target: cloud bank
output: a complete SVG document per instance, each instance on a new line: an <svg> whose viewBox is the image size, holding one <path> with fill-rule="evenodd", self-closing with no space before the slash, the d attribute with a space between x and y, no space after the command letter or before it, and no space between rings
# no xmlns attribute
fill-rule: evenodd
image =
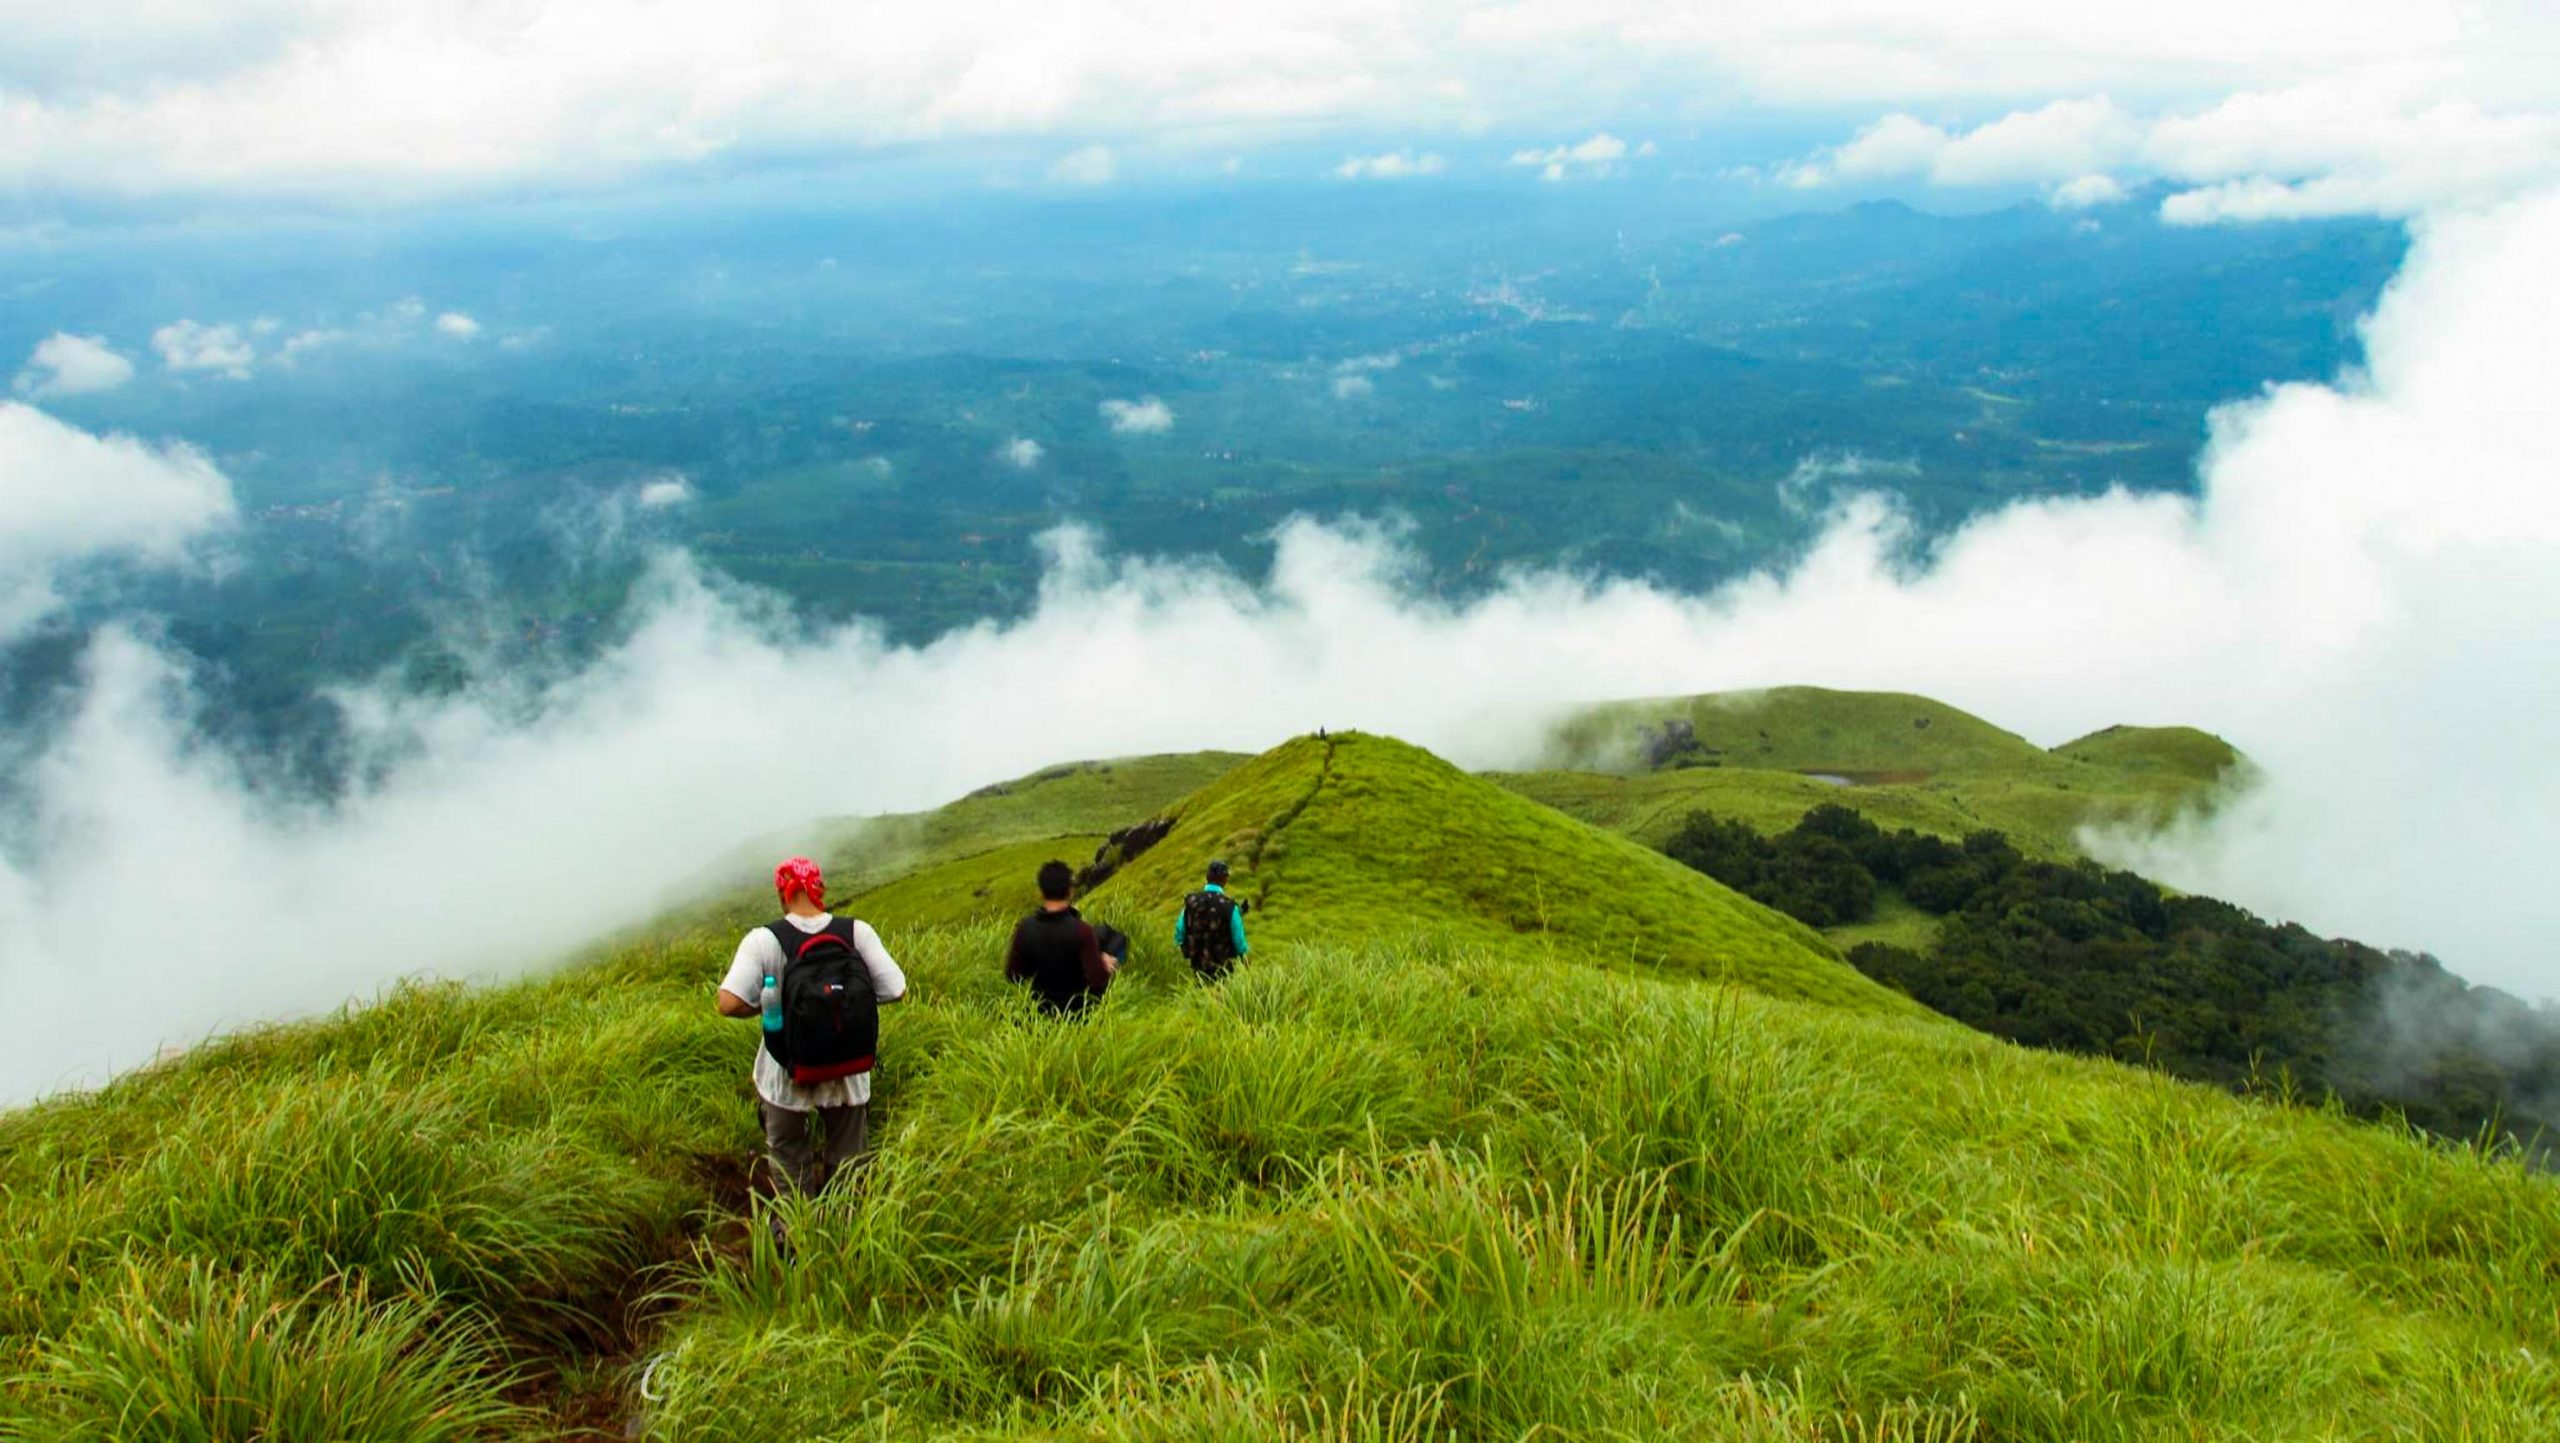
<svg viewBox="0 0 2560 1443"><path fill-rule="evenodd" d="M1955 173L2013 143L2031 152L2108 138L2043 135L2071 119L2031 110L1968 132L1947 117L2029 96L2105 96L2146 115L2205 96L2338 96L2335 139L2428 149L2464 173L2523 154L2560 103L2560 13L2540 0L2341 6L2304 1L2100 0L2060 7L2034 0L1844 0L1817 6L1736 6L1713 0L1391 0L1351 7L1296 0L1168 12L1136 0L1025 7L1010 0L957 0L923 9L786 0L665 0L641 23L607 0L531 0L500 7L418 7L296 0L185 10L154 0L0 0L0 187L119 196L316 191L361 198L552 185L582 188L668 172L1012 136L1074 145L1069 181L1105 171L1113 143L1140 141L1225 155L1257 141L1367 135L1553 134L1589 123L1597 100L1616 112L1711 124L1735 111L1887 109L1944 134ZM1346 161L1359 179L1428 173L1429 152ZM2381 187L2423 180L2424 167L2395 161ZM2305 178L2273 163L2250 176L2286 186ZM2283 133L2316 150L2323 129L2283 123Z"/></svg>
<svg viewBox="0 0 2560 1443"><path fill-rule="evenodd" d="M2363 214L2407 216L2435 210L2480 208L2526 191L2560 183L2560 97L2542 97L2541 108L2501 112L2396 79L2358 78L2235 94L2201 109L2137 115L2102 95L2009 113L1971 128L1948 129L1901 111L1885 115L1850 138L1778 170L1780 183L1800 189L1917 178L1941 187L2040 185L2059 207L2078 208L2122 198L2125 179L2162 179L2189 188L2164 200L2163 218L2189 224Z"/></svg>
<svg viewBox="0 0 2560 1443"><path fill-rule="evenodd" d="M2222 732L2265 766L2265 788L2173 838L2113 845L2166 880L2381 944L2428 944L2470 975L2537 995L2560 990L2548 947L2560 920L2542 873L2560 845L2560 776L2547 742L2560 691L2560 419L2546 393L2560 331L2560 196L2428 224L2367 328L2368 364L2330 385L2291 385L2218 413L2197 500L2157 495L2032 502L1980 519L1912 567L1894 511L1873 498L1850 502L1800 563L1702 596L1556 574L1526 574L1463 604L1432 598L1387 534L1293 524L1259 588L1195 565L1114 560L1080 534L1058 539L1033 613L912 646L777 618L777 602L659 557L617 643L584 673L539 684L501 679L443 698L364 689L342 697L367 782L331 807L268 792L245 765L198 740L188 679L134 634L106 632L91 649L74 708L14 778L27 800L0 876L0 1097L18 1097L143 1059L156 1044L259 1017L324 1008L404 972L485 973L524 967L651 910L728 846L820 815L920 807L1063 758L1202 747L1257 747L1320 725L1400 733L1477 766L1526 761L1552 710L1593 699L1794 682L1925 691L2052 743L2112 722L2197 724ZM58 1026L60 978L81 971L101 904L138 882L190 929L187 957L134 982L132 1025L110 1034ZM213 516L218 477L194 458L84 436L17 406L0 410L0 437L112 461L129 490L172 486ZM1166 655L1224 657L1234 704L1204 714ZM1063 650L1088 684L1062 696L1050 685ZM354 958L336 940L359 930L373 940Z"/></svg>

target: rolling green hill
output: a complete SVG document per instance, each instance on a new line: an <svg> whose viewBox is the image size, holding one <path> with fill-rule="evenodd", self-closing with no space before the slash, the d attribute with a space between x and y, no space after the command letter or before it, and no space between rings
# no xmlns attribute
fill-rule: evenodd
<svg viewBox="0 0 2560 1443"><path fill-rule="evenodd" d="M2020 1050L1894 1003L1800 928L1633 844L1381 737L1300 740L1109 816L1088 771L961 803L863 897L912 977L912 999L886 1014L870 1168L814 1205L749 1202L758 1131L744 1079L755 1031L710 1009L737 920L698 909L579 968L505 988L413 987L337 1018L219 1041L98 1091L0 1115L0 1438L132 1440L856 1439L1329 1440L1718 1438L1770 1443L2229 1443L2265 1439L2535 1439L2560 1436L2560 1187L2504 1157L2097 1061ZM1138 942L1106 1005L1080 1022L1042 1020L1000 978L1004 894L1039 856L1160 813L1175 826L1091 899ZM1219 987L1196 986L1163 935L1173 900L1220 853L1256 901L1254 957ZM743 1221L751 1206L779 1213L791 1248Z"/></svg>
<svg viewBox="0 0 2560 1443"><path fill-rule="evenodd" d="M1985 828L2003 831L2030 854L2058 859L2079 855L2078 833L2092 824L2150 825L2183 808L2209 806L2222 784L2244 774L2245 762L2226 742L2191 728L2113 727L2049 751L1950 706L1914 696L1794 687L1617 704L1580 713L1556 727L1550 750L1555 769L1500 776L1503 785L1576 816L1657 846L1691 810L1708 809L1768 832L1784 831L1816 804L1849 804L1881 825L1956 838Z"/></svg>
<svg viewBox="0 0 2560 1443"><path fill-rule="evenodd" d="M1815 687L1785 687L1609 704L1587 710L1557 726L1552 743L1559 763L1573 769L1605 770L1639 761L1638 731L1683 722L1694 735L1688 745L1669 749L1675 756L1701 764L1790 771L1828 771L1853 777L1945 772L1976 774L2034 768L2045 754L2028 741L1956 708L1907 694L1847 692Z"/></svg>
<svg viewBox="0 0 2560 1443"><path fill-rule="evenodd" d="M838 901L863 900L912 874L954 866L953 879L965 879L950 896L935 882L888 895L887 914L935 923L979 914L974 900L983 886L996 913L1027 908L1030 872L1050 854L1081 864L1105 835L1125 822L1162 809L1247 760L1243 753L1197 752L1066 763L981 788L937 810L908 814L821 818L739 849L708 870L705 899L675 912L676 925L730 925L767 908L771 866L779 856L802 854L819 859ZM1020 890L1003 890L995 876L1002 868L992 854L1011 848L1034 853Z"/></svg>
<svg viewBox="0 0 2560 1443"><path fill-rule="evenodd" d="M1018 842L932 864L837 903L837 909L865 920L884 930L909 930L1020 917L1039 904L1034 878L1040 865L1053 858L1082 866L1107 839L1102 836L1063 836Z"/></svg>
<svg viewBox="0 0 2560 1443"><path fill-rule="evenodd" d="M1071 763L1049 767L1021 778L984 787L944 807L921 813L823 819L754 853L760 859L777 848L798 849L827 863L830 881L858 889L875 887L913 870L1007 845L1065 836L1100 836L1133 818L1164 808L1248 759L1243 753L1199 752ZM761 868L749 867L749 876L761 889Z"/></svg>
<svg viewBox="0 0 2560 1443"><path fill-rule="evenodd" d="M1521 799L1409 745L1389 739L1348 733L1295 740L1234 771L1172 812L1172 833L1105 884L1100 894L1123 908L1169 918L1211 857L1225 857L1235 869L1231 891L1253 903L1252 930L1278 943L1423 934L1490 943L1534 938L1542 948L1605 965L1653 968L1743 981L1763 991L1863 1009L1900 1010L1909 1004L1849 969L1817 934L1660 855Z"/></svg>

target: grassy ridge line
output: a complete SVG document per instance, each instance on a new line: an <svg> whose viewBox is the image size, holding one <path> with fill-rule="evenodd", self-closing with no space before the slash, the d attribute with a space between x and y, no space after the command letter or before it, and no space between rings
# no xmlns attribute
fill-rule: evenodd
<svg viewBox="0 0 2560 1443"><path fill-rule="evenodd" d="M1248 760L1245 754L1200 751L1055 765L1015 780L986 787L930 812L877 818L842 818L817 821L806 830L818 854L846 872L842 886L876 888L909 870L1004 845L1063 835L1100 835L1165 808Z"/></svg>
<svg viewBox="0 0 2560 1443"><path fill-rule="evenodd" d="M1235 868L1234 891L1256 903L1250 926L1257 940L1298 943L1405 935L1419 929L1492 944L1530 937L1560 955L1612 967L1664 968L1694 976L1727 977L1773 993L1884 1011L1909 1011L1914 1004L1855 973L1811 930L1643 847L1574 821L1393 739L1347 733L1292 741L1229 774L1179 807L1171 834L1108 882L1097 894L1144 915L1169 918L1211 857L1226 857Z"/></svg>
<svg viewBox="0 0 2560 1443"><path fill-rule="evenodd" d="M889 932L1021 917L1039 904L1035 878L1041 864L1053 858L1081 867L1107 839L1101 835L1072 835L1033 839L938 863L858 894L839 904L839 909Z"/></svg>
<svg viewBox="0 0 2560 1443"><path fill-rule="evenodd" d="M1589 708L1558 725L1551 742L1558 764L1573 770L1618 770L1636 762L1639 729L1677 720L1691 727L1701 754L1723 765L1763 770L1863 772L1994 772L2037 767L2048 755L2026 739L1949 705L1916 695L1806 687L1780 688L1634 700Z"/></svg>
<svg viewBox="0 0 2560 1443"><path fill-rule="evenodd" d="M1852 806L1887 828L1908 828L1953 839L1985 828L2002 831L2028 854L2056 861L2080 856L2080 835L2088 826L2153 826L2184 810L2210 805L2222 788L2246 780L2246 762L2219 737L2184 727L2111 727L2049 751L1954 708L1919 697L1798 687L1619 704L1579 714L1559 727L1553 749L1563 769L1498 775L1501 784L1579 818L1658 846L1691 810L1710 810L1774 835L1824 801ZM1691 726L1697 742L1677 766L1645 771L1639 737L1671 721ZM1817 774L1854 779L1855 785L1839 786L1816 779Z"/></svg>
<svg viewBox="0 0 2560 1443"><path fill-rule="evenodd" d="M2108 767L2125 774L2156 774L2199 786L2215 785L2248 763L2227 741L2192 727L2146 727L2113 725L2053 749L2054 755Z"/></svg>
<svg viewBox="0 0 2560 1443"><path fill-rule="evenodd" d="M1240 753L1196 752L1064 764L981 789L931 812L822 819L761 839L711 869L702 896L644 924L604 937L581 957L603 958L665 930L723 930L748 926L770 910L770 869L781 856L808 855L822 862L834 898L845 899L880 891L909 876L1007 847L1032 845L1055 838L1096 838L1168 807L1246 760ZM946 909L934 908L930 920L958 920ZM1081 863L1096 843L1087 840L1084 855L1066 858ZM934 892L929 886L913 894L920 899Z"/></svg>

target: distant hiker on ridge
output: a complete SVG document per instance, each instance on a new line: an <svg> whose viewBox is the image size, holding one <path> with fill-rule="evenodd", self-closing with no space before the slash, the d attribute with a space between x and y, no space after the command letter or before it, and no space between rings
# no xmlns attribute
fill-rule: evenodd
<svg viewBox="0 0 2560 1443"><path fill-rule="evenodd" d="M1039 869L1036 880L1042 901L1040 909L1019 921L1011 937L1005 973L1009 982L1028 982L1043 1012L1053 1015L1076 1015L1104 995L1121 960L1104 949L1102 934L1073 907L1074 873L1065 861L1051 860Z"/></svg>
<svg viewBox="0 0 2560 1443"><path fill-rule="evenodd" d="M1175 943L1201 979L1215 982L1250 951L1243 916L1246 904L1228 896L1224 890L1231 873L1227 863L1219 859L1208 864L1205 887L1186 896L1175 923Z"/></svg>
<svg viewBox="0 0 2560 1443"><path fill-rule="evenodd" d="M764 1032L753 1070L770 1158L781 1186L803 1195L817 1192L840 1171L859 1164L868 1147L867 1113L878 1032L877 1005L900 1001L908 994L905 975L868 924L824 911L825 882L817 863L797 856L777 866L773 881L785 915L744 936L715 999L721 1016L762 1019ZM824 1125L823 1157L813 1156L811 1113Z"/></svg>

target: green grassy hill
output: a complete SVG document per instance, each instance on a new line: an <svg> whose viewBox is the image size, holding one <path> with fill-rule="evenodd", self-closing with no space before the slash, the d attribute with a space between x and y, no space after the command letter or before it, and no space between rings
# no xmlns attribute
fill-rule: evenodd
<svg viewBox="0 0 2560 1443"><path fill-rule="evenodd" d="M1250 930L1277 943L1423 935L1492 943L1531 939L1544 949L1603 965L1662 968L1697 976L1732 977L1775 995L1801 996L1854 1008L1900 1010L1909 1004L1854 972L1811 930L1643 847L1569 819L1395 740L1347 733L1293 741L1230 773L1174 810L1172 833L1106 883L1100 894L1119 906L1169 921L1183 894L1200 884L1206 861L1225 857L1234 869L1231 892L1253 903Z"/></svg>
<svg viewBox="0 0 2560 1443"><path fill-rule="evenodd" d="M1060 764L1014 780L986 786L938 809L912 814L820 818L739 849L708 870L704 898L658 921L657 926L740 926L769 907L771 866L779 857L800 854L820 860L837 903L866 917L923 926L1028 910L1035 895L1029 880L1039 863L1054 855L1081 866L1116 827L1165 808L1248 759L1243 753L1199 752ZM607 938L606 950L642 938L634 933ZM928 872L936 875L908 887L896 884ZM1009 870L1027 859L1016 887Z"/></svg>
<svg viewBox="0 0 2560 1443"><path fill-rule="evenodd" d="M2089 825L2154 823L2181 809L2210 805L2218 788L2246 764L2226 742L2191 728L2113 727L2049 751L1954 708L1917 696L1795 687L1617 704L1580 713L1557 727L1550 749L1555 769L1500 776L1503 785L1573 815L1657 846L1691 810L1706 809L1772 833L1786 830L1813 806L1832 801L1852 806L1879 824L1956 838L1984 828L2002 831L2029 854L2058 859L2079 855L2078 833Z"/></svg>
<svg viewBox="0 0 2560 1443"><path fill-rule="evenodd" d="M2045 754L2027 740L1944 703L1906 694L1849 692L1813 687L1785 687L1608 704L1588 710L1559 725L1553 738L1558 764L1574 770L1610 770L1635 761L1637 729L1677 721L1693 729L1694 744L1683 750L1694 762L1761 770L1826 771L1858 778L1947 771L1977 773L2034 766Z"/></svg>
<svg viewBox="0 0 2560 1443"><path fill-rule="evenodd" d="M2208 786L2219 782L2243 762L2238 753L2220 738L2193 728L2112 726L2054 749L2054 755L2113 769L2125 775L2162 778L2170 789L2185 785Z"/></svg>
<svg viewBox="0 0 2560 1443"><path fill-rule="evenodd" d="M838 902L836 908L885 930L909 930L1019 917L1039 905L1034 878L1040 865L1054 858L1082 867L1106 840L1106 836L1068 836L1019 842L933 864Z"/></svg>
<svg viewBox="0 0 2560 1443"><path fill-rule="evenodd" d="M0 1437L112 1440L854 1439L1327 1440L1714 1438L1772 1443L2237 1443L2267 1439L2538 1439L2560 1436L2560 1187L2513 1161L2101 1062L2019 1050L1889 1002L1800 929L1608 834L1381 738L1297 742L1109 818L1074 809L941 826L948 850L860 898L910 972L914 998L886 1015L870 1169L818 1203L785 1206L790 1252L744 1221L758 1131L745 1080L755 1030L713 1016L709 992L736 941L734 918L692 913L581 968L503 989L412 988L340 1017L221 1041L98 1091L0 1115ZM1122 982L1085 1021L1044 1021L999 978L1004 886L1026 860L1161 811L1176 827L1092 899L1138 939ZM1209 854L1229 855L1256 910L1256 956L1220 987L1196 986L1164 937L1171 904Z"/></svg>
<svg viewBox="0 0 2560 1443"><path fill-rule="evenodd" d="M774 855L799 851L825 862L831 885L865 891L915 871L1006 846L1063 837L1098 838L1131 820L1161 810L1249 759L1244 753L1198 752L1070 763L1046 768L1021 778L984 787L946 806L922 813L821 819L748 851L737 870L741 886L760 895ZM1068 856L1079 864L1089 856L1093 842L1085 842L1085 854Z"/></svg>

